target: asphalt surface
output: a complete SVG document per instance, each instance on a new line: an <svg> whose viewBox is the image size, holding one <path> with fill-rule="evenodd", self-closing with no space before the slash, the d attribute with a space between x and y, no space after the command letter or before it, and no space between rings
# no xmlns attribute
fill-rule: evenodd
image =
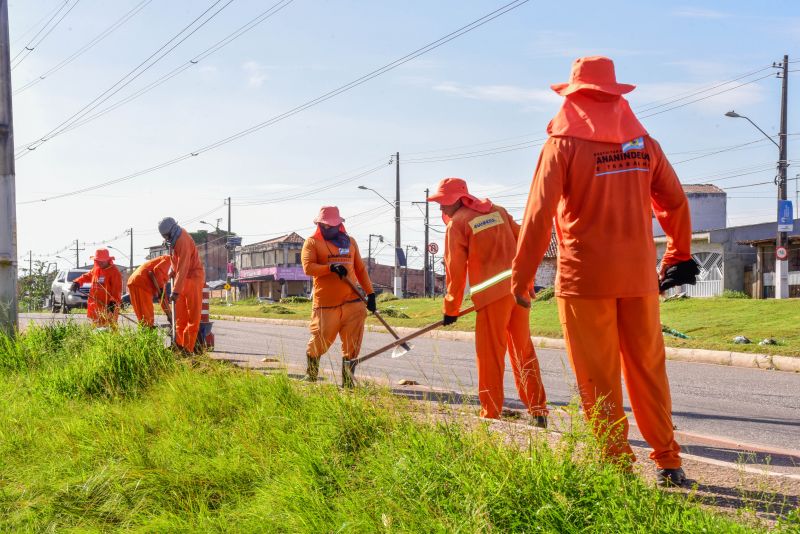
<svg viewBox="0 0 800 534"><path fill-rule="evenodd" d="M679 441L688 454L736 462L743 450L763 449L768 451L800 449L800 374L682 362L667 361L672 394L674 423L677 428ZM367 375L396 384L403 379L416 381L422 386L454 392L449 401L476 404L477 380L472 342L442 340L421 337L413 341L413 352L392 360L390 351L359 366L356 376ZM305 367L305 348L309 335L305 327L247 322L215 321L213 329L216 339L215 357L232 361L244 367L257 368L287 366L295 374ZM537 349L549 403L555 407L567 405L577 397L573 376L564 350ZM773 453L767 461L774 467L796 472L800 463L800 451L780 458ZM365 332L362 355L393 340L388 334ZM522 408L508 364L505 379L506 407ZM340 346L337 342L322 360L322 367L339 375L341 364ZM22 314L22 324L32 319L39 321L53 318L43 314ZM632 415L632 442L646 446L637 433ZM417 387L410 395L422 395ZM761 447L741 446L737 444L755 444Z"/></svg>

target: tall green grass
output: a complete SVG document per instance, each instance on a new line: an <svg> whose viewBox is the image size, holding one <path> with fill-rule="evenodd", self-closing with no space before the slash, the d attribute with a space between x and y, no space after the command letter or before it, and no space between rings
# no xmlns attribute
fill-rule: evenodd
<svg viewBox="0 0 800 534"><path fill-rule="evenodd" d="M704 510L689 500L653 489L640 479L594 461L593 456L552 449L543 441L529 441L526 446L510 446L482 424L475 427L444 418L426 423L418 408L381 390L365 388L345 393L332 386L307 386L279 374L267 378L201 360L175 364L150 333L89 334L86 330L70 325L33 331L14 342L3 340L0 352L0 531L289 532L749 532L754 529ZM800 524L787 522L780 527L789 532Z"/></svg>

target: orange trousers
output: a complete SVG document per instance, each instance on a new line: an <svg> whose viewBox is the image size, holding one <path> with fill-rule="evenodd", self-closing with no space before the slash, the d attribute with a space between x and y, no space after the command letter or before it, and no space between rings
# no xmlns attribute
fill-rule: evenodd
<svg viewBox="0 0 800 534"><path fill-rule="evenodd" d="M316 308L312 311L312 320L310 326L311 337L307 346L307 355L313 358L319 358L328 351L338 335L341 340L343 357L349 360L356 358L360 351L363 337L364 325L367 313L364 303L359 300L334 307Z"/></svg>
<svg viewBox="0 0 800 534"><path fill-rule="evenodd" d="M659 468L676 468L681 466L680 447L675 441L671 412L671 397L666 369L664 344L661 328L658 294L644 297L630 298L593 298L557 297L558 306L569 357L575 373L584 411L591 420L595 433L600 436L607 455L613 458L629 455L631 460L635 460L628 439L628 421L623 409L623 403L620 370L624 376L633 413L642 436L654 450L650 455Z"/></svg>
<svg viewBox="0 0 800 534"><path fill-rule="evenodd" d="M184 285L183 292L179 294L175 304L175 320L176 343L189 352L193 352L200 326L203 282L201 278L187 278Z"/></svg>
<svg viewBox="0 0 800 534"><path fill-rule="evenodd" d="M475 335L478 376L479 398L481 405L481 417L490 418L498 418L502 410L504 399L504 389L505 355L508 350L515 382L520 398L532 415L547 415L546 396L542 382L539 364L531 339L529 321L529 310L517 305L514 298L510 294L477 310Z"/></svg>
<svg viewBox="0 0 800 534"><path fill-rule="evenodd" d="M154 309L153 302L153 291L151 287L142 287L129 285L128 289L133 310L140 324L151 327L155 325ZM167 297L161 300L161 308L169 317L170 313Z"/></svg>

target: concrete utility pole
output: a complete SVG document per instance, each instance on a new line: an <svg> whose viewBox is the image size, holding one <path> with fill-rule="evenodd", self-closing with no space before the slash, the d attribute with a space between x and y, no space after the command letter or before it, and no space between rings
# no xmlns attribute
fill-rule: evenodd
<svg viewBox="0 0 800 534"><path fill-rule="evenodd" d="M401 240L400 217L400 161L399 152L395 153L396 173L396 187L395 210L395 257L394 280L394 295L399 298L403 298L402 283L402 279L400 273L400 255L402 251Z"/></svg>
<svg viewBox="0 0 800 534"><path fill-rule="evenodd" d="M79 247L79 243L77 238L75 241L75 256L76 268L80 268L79 251L85 250L86 249L80 248Z"/></svg>
<svg viewBox="0 0 800 534"><path fill-rule="evenodd" d="M782 74L778 75L782 77L781 108L779 142L779 162L778 191L780 200L787 200L787 115L788 93L788 55L784 55L782 66ZM788 269L788 257L780 260L776 255L775 282L775 299L789 298ZM787 232L778 231L777 236L776 247L788 247Z"/></svg>
<svg viewBox="0 0 800 534"><path fill-rule="evenodd" d="M367 265L368 274L371 274L372 260L372 246L371 241L373 237L377 238L380 243L384 242L384 237L381 235L373 234L369 234L368 243L368 267Z"/></svg>
<svg viewBox="0 0 800 534"><path fill-rule="evenodd" d="M0 0L0 332L13 337L18 329L17 272L18 267L16 233L16 211L12 100L10 69L10 55L8 9L8 0Z"/></svg>
<svg viewBox="0 0 800 534"><path fill-rule="evenodd" d="M33 276L32 275L32 251L29 251L29 271L28 269L29 275Z"/></svg>
<svg viewBox="0 0 800 534"><path fill-rule="evenodd" d="M131 274L133 271L134 265L133 252L134 254L133 239L133 228L129 228L128 232L130 236L130 245L129 268Z"/></svg>
<svg viewBox="0 0 800 534"><path fill-rule="evenodd" d="M425 237L424 250L424 260L423 273L424 277L423 284L423 294L425 297L429 296L430 280L429 253L428 249L429 243L429 203L427 199L429 195L429 189L425 189L425 202L411 202L416 205L421 204L425 204L424 221L424 233Z"/></svg>

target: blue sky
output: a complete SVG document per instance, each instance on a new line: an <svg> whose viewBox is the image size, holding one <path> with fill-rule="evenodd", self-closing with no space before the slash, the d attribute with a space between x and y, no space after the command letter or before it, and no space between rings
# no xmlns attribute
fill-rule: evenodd
<svg viewBox="0 0 800 534"><path fill-rule="evenodd" d="M134 227L136 264L144 257L144 247L159 241L155 227L159 218L170 214L193 230L226 215L223 198L233 198L233 229L251 243L293 229L306 236L320 204L338 204L364 251L369 232L394 238L392 209L373 193L355 188L363 183L393 200L395 167L387 165L360 179L345 180L389 161L390 154L401 152L403 244L422 246L423 224L416 202L444 176L463 176L476 194L489 196L520 217L546 125L560 104L548 85L567 80L572 59L583 55L606 54L616 61L618 80L639 86L628 98L649 132L660 141L684 183L715 183L725 188L772 180L778 150L746 121L722 116L730 108L747 115L771 135L778 132L780 83L768 69L667 106L652 107L763 68L787 54L800 64L800 7L797 2L531 2L401 67L319 105L220 148L135 179L76 196L18 206L18 251L21 258L55 252L76 239L128 249L124 229ZM134 101L50 140L17 161L17 200L21 203L101 183L180 156L288 110L406 54L507 3L503 1L294 1L255 29ZM68 66L14 96L15 145L37 139L105 91L212 4L212 0L152 0L138 14ZM82 0L12 72L13 86L19 89L88 42L143 0ZM217 16L106 103L110 105L186 62L272 5L273 0L234 0ZM774 185L729 190L728 216L730 225L774 219ZM12 57L36 32L25 32L65 0L10 0ZM796 74L789 77L789 133L799 132ZM799 135L789 137L790 178L800 172ZM379 253L380 261L392 262L390 246ZM755 143L709 156L713 151L749 142ZM503 150L481 158L473 152ZM665 111L707 95L705 100ZM422 265L419 256L412 254L412 265ZM794 199L795 181L788 186Z"/></svg>

